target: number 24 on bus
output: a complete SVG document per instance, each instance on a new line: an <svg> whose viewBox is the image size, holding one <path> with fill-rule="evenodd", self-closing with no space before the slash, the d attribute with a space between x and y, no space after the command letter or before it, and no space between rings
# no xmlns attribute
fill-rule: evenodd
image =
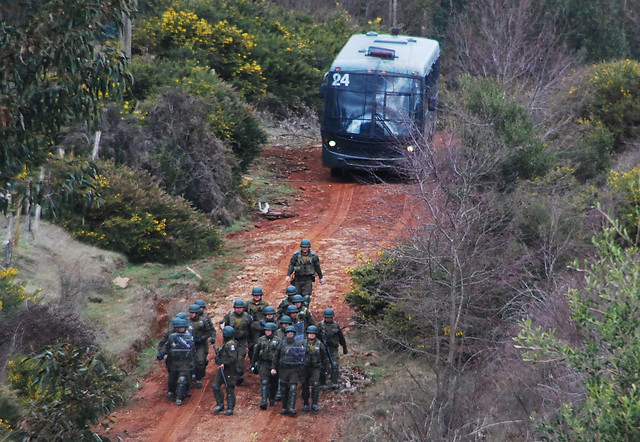
<svg viewBox="0 0 640 442"><path fill-rule="evenodd" d="M391 169L403 157L403 150L412 151L417 136L431 136L435 126L438 92L440 48L438 42L430 39L391 34L369 33L352 36L334 60L322 86L321 91L324 101L321 125L323 166L330 168L334 176L346 169Z"/></svg>

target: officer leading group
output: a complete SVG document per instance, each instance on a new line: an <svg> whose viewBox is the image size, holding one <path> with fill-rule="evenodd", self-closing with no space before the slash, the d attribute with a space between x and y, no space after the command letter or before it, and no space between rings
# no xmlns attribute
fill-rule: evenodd
<svg viewBox="0 0 640 442"><path fill-rule="evenodd" d="M191 395L191 388L202 389L207 367L210 348L215 352L215 371L212 384L213 394L216 404L212 411L215 414L233 415L236 402L235 387L243 384L245 377L245 360L248 356L250 372L260 378L259 407L262 411L281 402L281 414L295 417L298 395L302 400L302 411L318 413L320 409L318 403L321 389L339 389L339 368L340 346L344 355L348 353L345 337L331 307L321 308L323 319L317 324L310 310L313 285L317 277L320 283L325 284L318 255L312 250L309 239L303 239L290 260L285 281L287 285L284 297L276 309L263 299L264 294L261 287L253 287L249 301L237 299L232 302L232 309L217 323L222 335L222 345L216 347L217 332L211 317L207 314L205 300L197 300L188 308L188 312L180 312L170 322L168 329L158 344L157 360L165 360L168 376L167 398L179 406Z"/></svg>

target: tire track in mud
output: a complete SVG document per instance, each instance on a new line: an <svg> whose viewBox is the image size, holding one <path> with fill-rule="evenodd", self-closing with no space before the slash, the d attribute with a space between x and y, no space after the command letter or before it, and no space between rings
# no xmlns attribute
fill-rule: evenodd
<svg viewBox="0 0 640 442"><path fill-rule="evenodd" d="M254 439L267 441L284 440L296 441L304 439L303 435L307 426L316 424L318 419L322 419L322 413L316 415L302 414L299 402L297 408L299 412L297 417L286 416L280 415L281 403L277 402L275 407L269 407L266 411L258 408L259 393L258 389L259 383L258 378L250 374L246 377L254 381L236 388L237 404L248 404L253 411L250 426L238 426L232 423L233 431L230 433L217 426L217 432L224 431L225 435L218 433L217 437L223 436L230 440L245 441ZM348 215L356 185L352 183L334 183L331 187L330 198L326 205L326 209L322 215L313 221L313 226L307 233L303 232L310 225L298 223L297 229L290 229L285 235L291 244L296 244L304 237L315 243L322 243L322 239L336 231L344 221ZM282 297L277 297L276 293L282 292L275 287L284 287L284 280L290 257L290 253L285 253L274 265L278 270L268 281L264 281L263 288L267 287L266 293L272 294L264 297L270 304L277 307Z"/></svg>
<svg viewBox="0 0 640 442"><path fill-rule="evenodd" d="M216 305L208 310L214 325L229 311L233 298L247 299L252 286L261 285L265 300L276 308L284 295L286 270L291 256L302 238L310 238L314 250L318 250L327 282L324 286L315 285L311 309L316 317L326 305L337 308L342 322L347 321L349 310L339 298L348 288L350 280L343 268L357 265L355 255L361 251L362 244L373 247L377 244L389 243L402 227L396 212L408 213L412 198L376 185L362 185L352 180L337 180L330 178L328 171L320 166L320 151L310 150L307 159L307 168L291 175L289 181L303 183L300 196L292 206L301 213L298 218L259 222L252 231L239 233L236 238L247 245L247 252L239 263L242 269L236 279L232 280L222 298L216 297ZM259 378L246 370L245 383L236 389L237 403L232 417L211 414L214 402L211 386L216 368L211 351L202 390L195 389L180 408L166 400L166 371L160 368L143 383L143 389L125 410L114 413L114 431L109 435L114 439L118 434L124 441L208 441L213 440L246 441L256 440L273 441L288 440L293 442L306 440L327 441L337 438L338 426L352 410L351 400L337 392L325 391L320 393L320 410L318 414L302 413L301 398L296 408L300 411L296 418L280 415L281 403L264 411L259 409ZM390 206L372 206L373 201L381 195L393 198ZM371 233L372 242L363 243L362 238ZM217 328L217 345L221 344L221 332ZM373 216L374 209L381 213Z"/></svg>
<svg viewBox="0 0 640 442"><path fill-rule="evenodd" d="M237 406L233 417L210 415L210 410L214 405L210 386L213 376L214 361L210 360L207 375L200 390L192 390L192 397L184 401L183 405L179 408L167 401L167 408L149 440L166 442L190 440L206 440L207 436L241 441L250 440L257 434L259 440L301 440L305 425L314 423L318 415L303 415L301 411L298 417L294 418L280 415L281 402L274 407L269 407L266 411L258 409L259 389L258 378L247 372L245 384L236 388ZM330 198L322 215L314 220L311 225L303 224L287 232L291 244L296 244L302 237L310 239L314 243L322 243L323 239L333 234L348 217L356 183L331 183ZM283 286L290 255L286 253L270 266L277 268L277 272L262 284L266 300L276 307L282 298L277 298L278 288ZM251 418L251 426L238 425L237 418ZM220 317L230 309L224 309L213 316L215 327ZM306 227L311 227L308 233L300 232ZM208 422L214 424L214 428L209 428ZM227 422L232 427L230 432L227 426ZM241 294L243 298L247 295Z"/></svg>

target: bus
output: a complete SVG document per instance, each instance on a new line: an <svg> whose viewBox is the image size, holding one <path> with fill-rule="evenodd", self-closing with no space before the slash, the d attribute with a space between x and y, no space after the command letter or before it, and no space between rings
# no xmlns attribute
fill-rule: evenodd
<svg viewBox="0 0 640 442"><path fill-rule="evenodd" d="M340 175L345 169L363 169L376 170L393 168L403 156L402 150L413 151L416 140L423 136L430 137L434 132L438 97L440 46L436 40L401 35L395 30L390 34L380 34L373 32L351 36L332 64L321 87L321 95L324 101L321 125L323 166L331 169L332 176Z"/></svg>

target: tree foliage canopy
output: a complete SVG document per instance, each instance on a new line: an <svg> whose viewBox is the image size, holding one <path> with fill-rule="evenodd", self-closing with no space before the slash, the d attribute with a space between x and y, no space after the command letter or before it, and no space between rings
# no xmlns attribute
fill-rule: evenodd
<svg viewBox="0 0 640 442"><path fill-rule="evenodd" d="M53 0L44 2L34 1L22 6L19 14L7 15L10 20L0 22L0 70L2 77L0 84L0 162L2 170L0 185L4 185L26 164L28 168L41 162L59 129L76 121L90 121L99 114L104 99L121 93L131 79L127 75L117 39L123 15L131 10L133 0ZM18 5L10 3L4 6L3 11Z"/></svg>

